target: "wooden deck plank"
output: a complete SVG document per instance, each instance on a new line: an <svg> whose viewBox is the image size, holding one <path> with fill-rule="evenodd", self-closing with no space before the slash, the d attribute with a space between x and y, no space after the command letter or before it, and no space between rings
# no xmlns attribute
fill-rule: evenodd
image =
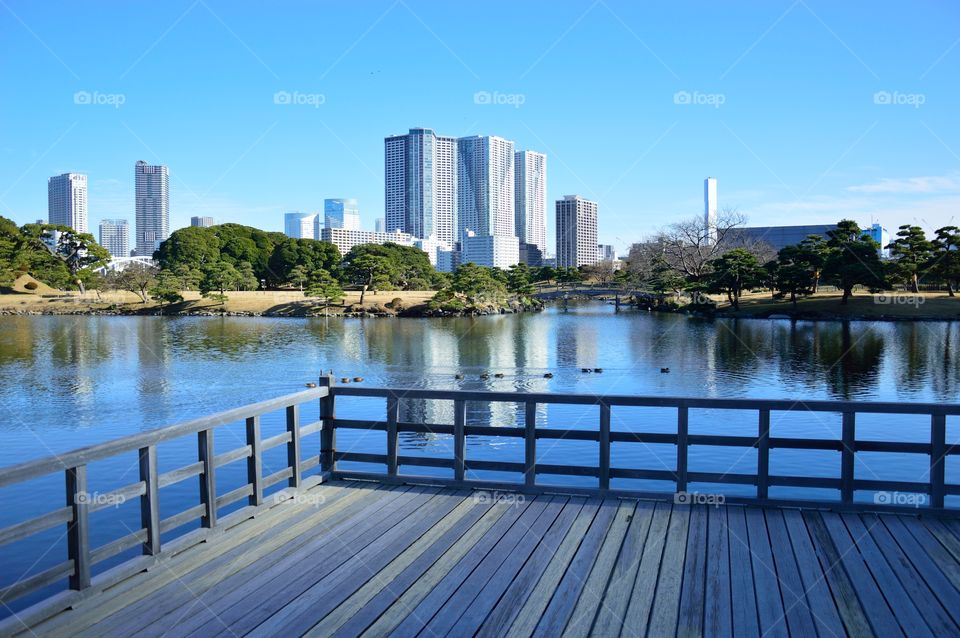
<svg viewBox="0 0 960 638"><path fill-rule="evenodd" d="M809 513L808 528L821 526L826 533L828 541L835 547L836 567L842 566L849 578L856 596L863 608L874 633L902 635L899 623L869 571L841 519L836 514L823 512Z"/></svg>
<svg viewBox="0 0 960 638"><path fill-rule="evenodd" d="M620 505L578 599L563 634L564 638L573 638L587 635L590 631L599 610L603 607L609 582L619 556L636 507L636 501L624 500Z"/></svg>
<svg viewBox="0 0 960 638"><path fill-rule="evenodd" d="M535 629L533 635L554 638L561 635L571 615L585 584L587 577L609 528L619 508L619 502L615 499L604 499L566 572L561 579Z"/></svg>
<svg viewBox="0 0 960 638"><path fill-rule="evenodd" d="M476 499L465 498L445 519L435 526L359 589L351 595L303 635L308 636L328 636L332 634L362 610L371 605L371 600L386 588L403 587L403 576L414 571L421 573L457 540L489 511L490 503L479 503Z"/></svg>
<svg viewBox="0 0 960 638"><path fill-rule="evenodd" d="M437 524L468 496L464 491L450 492L442 492L398 523L354 555L350 561L344 563L298 595L293 598L248 632L248 628L253 626L253 620L231 626L231 631L250 636L302 635L349 596L383 569L401 553Z"/></svg>
<svg viewBox="0 0 960 638"><path fill-rule="evenodd" d="M520 593L526 594L525 601L520 609L514 609L509 600L500 602L511 608L504 613L511 616L515 619L506 634L509 638L525 637L533 634L540 619L594 519L599 511L601 503L600 499L590 499L584 505L554 554L545 558L549 562L540 574L527 575L535 584L532 590L525 588L521 589ZM504 632L490 633L480 631L486 635L501 636ZM508 622L502 621L505 628ZM500 608L499 604L494 613Z"/></svg>
<svg viewBox="0 0 960 638"><path fill-rule="evenodd" d="M928 530L954 558L955 560L960 561L960 539L945 522L934 518L931 518L924 521L925 526Z"/></svg>
<svg viewBox="0 0 960 638"><path fill-rule="evenodd" d="M934 539L930 533L923 526L909 517L896 517L882 516L881 518L887 529L914 562L925 565L924 576L932 582L938 583L938 589L948 590L944 585L948 582L953 590L960 590L960 566L948 551Z"/></svg>
<svg viewBox="0 0 960 638"><path fill-rule="evenodd" d="M682 589L683 568L687 543L687 537L691 508L687 505L674 505L672 509L663 557L650 619L649 634L653 636L673 635L677 632L680 597Z"/></svg>
<svg viewBox="0 0 960 638"><path fill-rule="evenodd" d="M735 636L759 636L760 634L756 595L745 513L745 507L727 507L728 540L730 561L731 602L732 608L733 632Z"/></svg>
<svg viewBox="0 0 960 638"><path fill-rule="evenodd" d="M726 507L715 507L708 510L706 574L706 606L704 612L704 635L710 638L726 638L733 635L733 616L731 600L730 560L728 520L728 511Z"/></svg>
<svg viewBox="0 0 960 638"><path fill-rule="evenodd" d="M706 566L707 554L704 550L707 544L707 532L708 514L706 506L692 506L690 514L690 519L683 570L682 585L678 618L677 636L685 637L702 636L704 632L704 621L706 602Z"/></svg>
<svg viewBox="0 0 960 638"><path fill-rule="evenodd" d="M519 589L528 586L527 593L534 586L529 577L521 581L520 585L513 587L520 579L520 572L527 567L528 562L536 559L537 553L554 552L583 507L583 499L570 499L543 535L538 538L525 538L522 542L525 546L518 546L508 560L504 561L484 588L469 605L457 622L448 633L455 636L476 634L495 608L504 600L513 608L519 610L518 601L524 601L526 597ZM545 568L546 562L541 560L540 564Z"/></svg>
<svg viewBox="0 0 960 638"><path fill-rule="evenodd" d="M816 612L808 600L802 582L792 546L781 511L774 509L769 509L764 512L782 598L789 631L792 635L812 635L816 633L814 616Z"/></svg>
<svg viewBox="0 0 960 638"><path fill-rule="evenodd" d="M827 575L823 571L800 512L796 510L786 510L782 512L789 539L795 555L803 589L819 634L830 636L843 636L845 631L828 583ZM866 635L869 631L869 625L865 618L858 618L854 626L857 630L853 635Z"/></svg>
<svg viewBox="0 0 960 638"><path fill-rule="evenodd" d="M761 633L765 636L787 636L787 626L784 607L769 537L763 511L757 508L749 507L743 511L746 520L752 571L755 585L758 615Z"/></svg>
<svg viewBox="0 0 960 638"><path fill-rule="evenodd" d="M459 622L472 603L479 602L487 607L482 611L475 609L464 621L464 626L473 627L480 624L488 609L495 605L504 589L508 586L513 576L537 545L562 511L567 501L566 497L554 496L528 529L524 527L522 518L482 560L437 612L423 630L424 635L448 635ZM506 560L516 561L516 565L505 564ZM453 635L466 635L460 629ZM501 572L501 567L507 568Z"/></svg>
<svg viewBox="0 0 960 638"><path fill-rule="evenodd" d="M642 501L637 504L628 528L620 555L616 562L603 600L594 623L593 634L603 636L616 636L620 634L641 561L644 544L653 518L654 504Z"/></svg>
<svg viewBox="0 0 960 638"><path fill-rule="evenodd" d="M538 511L545 504L538 499L528 499L518 506L499 503L494 508L501 506L499 518L479 535L472 534L462 543L458 543L455 551L451 551L446 554L415 582L363 632L363 636L383 636L391 634L408 616L419 613L415 610L438 588L447 586L456 578L465 578L477 563L533 504L538 503ZM428 617L421 619L422 624L430 621ZM458 572L454 577L450 578L450 574Z"/></svg>
<svg viewBox="0 0 960 638"><path fill-rule="evenodd" d="M958 627L955 620L946 611L953 608L955 613L960 614L960 595L944 580L944 584L949 586L940 594L930 588L904 550L898 544L877 516L869 515L844 514L844 518L851 533L857 536L868 533L880 553L897 577L931 631L937 635L945 635L958 632ZM945 607L940 604L946 598ZM936 567L930 566L935 574ZM921 560L927 556L920 556Z"/></svg>
<svg viewBox="0 0 960 638"><path fill-rule="evenodd" d="M444 610L452 612L450 616L444 615L441 619L441 624L447 624L451 617L454 622L463 609L452 609L446 606L447 602L476 574L481 587L501 558L513 549L521 538L537 526L537 521L542 519L544 514L555 517L561 508L563 499L549 496L537 499L526 508L507 532L498 538L496 542L488 546L479 544L450 571L447 575L391 633L392 637L415 636L422 632L429 636L438 633L428 629L430 622ZM515 503L512 507L519 509L521 504Z"/></svg>
<svg viewBox="0 0 960 638"><path fill-rule="evenodd" d="M651 613L665 545L670 522L671 506L664 503L658 503L655 507L634 585L621 631L622 636L645 636Z"/></svg>
<svg viewBox="0 0 960 638"><path fill-rule="evenodd" d="M167 638L182 636L240 635L242 629L251 627L278 611L295 595L302 592L354 557L371 543L436 497L440 490L436 488L423 489L415 488L403 493L400 497L347 528L337 531L317 530L317 547L303 548L285 562L272 565L264 571L243 579L233 575L230 580L236 582L242 580L242 584L225 595L205 603L204 612L194 614L198 621L187 623L180 619L163 634Z"/></svg>

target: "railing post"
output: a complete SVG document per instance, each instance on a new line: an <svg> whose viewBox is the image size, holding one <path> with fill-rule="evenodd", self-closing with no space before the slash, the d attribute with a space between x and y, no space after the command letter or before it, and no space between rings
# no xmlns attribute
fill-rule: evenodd
<svg viewBox="0 0 960 638"><path fill-rule="evenodd" d="M854 465L855 459L854 455L856 442L855 425L856 412L843 412L842 416L841 483L841 503L852 503L854 494Z"/></svg>
<svg viewBox="0 0 960 638"><path fill-rule="evenodd" d="M687 490L688 458L688 407L681 404L678 409L677 442L677 453L676 472L677 492L684 492Z"/></svg>
<svg viewBox="0 0 960 638"><path fill-rule="evenodd" d="M145 485L145 492L140 498L141 526L147 531L147 538L142 547L142 554L147 555L157 555L160 551L160 530L158 467L157 446L141 447L139 451L139 471L140 479Z"/></svg>
<svg viewBox="0 0 960 638"><path fill-rule="evenodd" d="M391 394L387 397L387 439L386 444L387 468L387 472L390 477L395 477L398 473L398 430L399 406L399 399L395 395Z"/></svg>
<svg viewBox="0 0 960 638"><path fill-rule="evenodd" d="M534 487L536 483L536 417L537 403L528 401L525 405L525 452L524 473L525 485L528 487Z"/></svg>
<svg viewBox="0 0 960 638"><path fill-rule="evenodd" d="M90 564L89 523L89 512L88 508L90 497L88 490L87 473L86 464L65 470L67 507L71 507L73 520L67 526L67 538L68 558L74 561L73 571L69 578L70 589L79 590L89 587L91 579Z"/></svg>
<svg viewBox="0 0 960 638"><path fill-rule="evenodd" d="M319 377L319 387L327 388L327 395L320 398L320 407L319 417L322 423L321 433L320 462L321 473L327 475L331 478L336 471L336 437L334 379L332 374Z"/></svg>
<svg viewBox="0 0 960 638"><path fill-rule="evenodd" d="M292 405L286 407L286 427L287 431L290 435L290 440L287 444L287 462L292 472L291 476L288 480L288 486L294 488L299 488L301 484L300 459L301 455L301 441L300 430L299 409L299 405Z"/></svg>
<svg viewBox="0 0 960 638"><path fill-rule="evenodd" d="M201 518L201 525L205 528L213 528L216 524L217 517L214 454L214 435L212 428L198 432L198 459L204 467L199 477L201 503L204 507L204 513Z"/></svg>
<svg viewBox="0 0 960 638"><path fill-rule="evenodd" d="M246 418L246 440L251 449L250 455L247 459L247 481L251 485L252 491L248 498L248 505L258 506L263 503L262 469L261 430L259 415Z"/></svg>
<svg viewBox="0 0 960 638"><path fill-rule="evenodd" d="M600 490L608 490L610 486L610 433L611 407L606 403L601 401L600 406L599 435L599 486Z"/></svg>
<svg viewBox="0 0 960 638"><path fill-rule="evenodd" d="M946 445L946 418L944 414L933 414L931 418L931 445L930 468L930 488L931 508L943 508L945 496L945 465Z"/></svg>
<svg viewBox="0 0 960 638"><path fill-rule="evenodd" d="M770 410L762 408L759 412L759 420L757 446L758 451L757 468L757 499L767 499L769 490L769 446L770 424Z"/></svg>
<svg viewBox="0 0 960 638"><path fill-rule="evenodd" d="M466 414L466 402L462 400L454 400L454 479L457 481L463 481L465 477L465 436Z"/></svg>

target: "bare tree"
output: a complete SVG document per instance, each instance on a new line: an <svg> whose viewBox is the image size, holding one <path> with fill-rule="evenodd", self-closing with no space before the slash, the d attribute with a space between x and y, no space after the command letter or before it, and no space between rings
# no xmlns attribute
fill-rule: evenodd
<svg viewBox="0 0 960 638"><path fill-rule="evenodd" d="M121 271L115 271L108 273L107 281L109 286L115 289L129 291L139 296L142 303L147 303L149 289L156 283L158 268L153 266L137 262L131 262Z"/></svg>
<svg viewBox="0 0 960 638"><path fill-rule="evenodd" d="M743 239L736 234L736 229L744 225L746 217L734 209L724 209L718 216L715 228L709 228L703 217L696 217L672 224L658 233L652 243L661 249L661 255L669 265L693 282L699 282L710 270L709 263L734 247L742 247L737 243Z"/></svg>

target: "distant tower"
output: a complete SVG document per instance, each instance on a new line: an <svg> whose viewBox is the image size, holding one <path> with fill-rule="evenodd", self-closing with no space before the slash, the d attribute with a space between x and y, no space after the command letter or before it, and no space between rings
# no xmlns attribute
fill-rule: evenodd
<svg viewBox="0 0 960 638"><path fill-rule="evenodd" d="M82 233L88 232L87 199L87 178L86 174L70 173L48 178L48 219L50 224L58 224L71 227L75 231Z"/></svg>
<svg viewBox="0 0 960 638"><path fill-rule="evenodd" d="M717 178L709 177L704 180L704 222L710 239L710 243L715 243L717 239Z"/></svg>
<svg viewBox="0 0 960 638"><path fill-rule="evenodd" d="M135 164L135 249L138 256L151 256L168 237L169 231L169 179L167 166L159 165L150 165L141 160Z"/></svg>
<svg viewBox="0 0 960 638"><path fill-rule="evenodd" d="M215 225L213 217L207 216L192 216L190 225L193 227L211 227Z"/></svg>
<svg viewBox="0 0 960 638"><path fill-rule="evenodd" d="M356 199L325 199L324 227L334 229L360 230L360 219L358 205Z"/></svg>
<svg viewBox="0 0 960 638"><path fill-rule="evenodd" d="M556 266L578 268L584 265L592 265L598 262L597 224L598 204L577 195L567 195L561 200L556 201Z"/></svg>
<svg viewBox="0 0 960 638"><path fill-rule="evenodd" d="M100 245L109 251L112 257L129 257L129 226L126 219L103 219L99 226L99 241Z"/></svg>

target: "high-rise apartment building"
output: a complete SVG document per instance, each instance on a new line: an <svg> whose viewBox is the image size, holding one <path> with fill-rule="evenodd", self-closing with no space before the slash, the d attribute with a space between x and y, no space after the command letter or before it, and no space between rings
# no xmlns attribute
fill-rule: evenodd
<svg viewBox="0 0 960 638"><path fill-rule="evenodd" d="M152 256L162 242L166 240L169 234L169 182L168 167L161 165L150 165L141 160L135 164L135 251L138 256Z"/></svg>
<svg viewBox="0 0 960 638"><path fill-rule="evenodd" d="M405 135L385 137L385 223L387 232L399 231L421 238L431 237L452 243L457 240L458 229L457 216L457 138L436 135L432 129L414 128Z"/></svg>
<svg viewBox="0 0 960 638"><path fill-rule="evenodd" d="M360 218L358 204L356 199L324 199L324 224L326 228L336 228L350 230L360 230Z"/></svg>
<svg viewBox="0 0 960 638"><path fill-rule="evenodd" d="M541 251L546 250L546 195L547 191L546 174L546 155L536 152L527 150L515 152L515 233L522 244L534 245Z"/></svg>
<svg viewBox="0 0 960 638"><path fill-rule="evenodd" d="M209 216L192 216L190 223L191 227L211 227L215 225L214 218Z"/></svg>
<svg viewBox="0 0 960 638"><path fill-rule="evenodd" d="M597 258L598 262L612 262L617 260L616 252L613 245L607 245L601 244L597 246L598 251Z"/></svg>
<svg viewBox="0 0 960 638"><path fill-rule="evenodd" d="M458 139L458 169L457 173L459 229L461 233L469 230L481 235L515 236L515 223L514 142L495 136L473 136Z"/></svg>
<svg viewBox="0 0 960 638"><path fill-rule="evenodd" d="M556 202L556 263L557 267L577 267L598 263L597 227L597 219L598 207L597 203L583 198L578 195L568 195Z"/></svg>
<svg viewBox="0 0 960 638"><path fill-rule="evenodd" d="M320 230L319 214L315 213L306 213L295 211L284 214L284 234L291 238L298 239L318 239Z"/></svg>
<svg viewBox="0 0 960 638"><path fill-rule="evenodd" d="M100 222L99 229L99 242L114 258L130 256L129 243L129 225L127 219L104 219Z"/></svg>
<svg viewBox="0 0 960 638"><path fill-rule="evenodd" d="M385 232L385 218L381 217L376 218L374 223L375 231L379 233Z"/></svg>
<svg viewBox="0 0 960 638"><path fill-rule="evenodd" d="M79 173L66 173L48 178L48 223L68 226L78 232L84 233L88 232L87 188L87 176Z"/></svg>
<svg viewBox="0 0 960 638"><path fill-rule="evenodd" d="M708 232L711 243L716 242L717 238L717 178L709 177L704 180L704 227Z"/></svg>

